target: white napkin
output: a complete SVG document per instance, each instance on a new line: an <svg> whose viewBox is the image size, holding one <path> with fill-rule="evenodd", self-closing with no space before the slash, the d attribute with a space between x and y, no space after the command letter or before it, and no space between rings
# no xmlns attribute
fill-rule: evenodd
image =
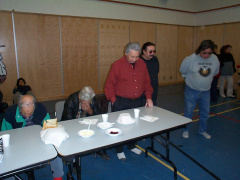
<svg viewBox="0 0 240 180"><path fill-rule="evenodd" d="M53 144L54 146L59 147L63 141L65 141L69 136L65 131L64 127L60 125L58 127L54 128L50 128L43 130L40 131L40 136L42 141L46 144Z"/></svg>
<svg viewBox="0 0 240 180"><path fill-rule="evenodd" d="M160 119L158 117L154 117L149 115L145 115L145 116L139 118L141 119L149 122L153 122L157 120L158 119Z"/></svg>
<svg viewBox="0 0 240 180"><path fill-rule="evenodd" d="M83 121L78 121L82 124L89 124L93 125L97 123L98 119L83 119Z"/></svg>

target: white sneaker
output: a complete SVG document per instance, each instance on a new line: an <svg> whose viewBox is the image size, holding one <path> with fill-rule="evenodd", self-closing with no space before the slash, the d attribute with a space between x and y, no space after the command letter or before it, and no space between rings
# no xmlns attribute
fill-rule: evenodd
<svg viewBox="0 0 240 180"><path fill-rule="evenodd" d="M117 158L118 156L119 160L124 161L126 160L126 156L125 156L124 152L120 153L117 153Z"/></svg>
<svg viewBox="0 0 240 180"><path fill-rule="evenodd" d="M236 96L232 95L227 96L229 97L236 98L234 97Z"/></svg>
<svg viewBox="0 0 240 180"><path fill-rule="evenodd" d="M221 97L226 97L225 94L220 94Z"/></svg>
<svg viewBox="0 0 240 180"><path fill-rule="evenodd" d="M208 133L204 132L200 133L199 134L208 139L212 138L211 137Z"/></svg>
<svg viewBox="0 0 240 180"><path fill-rule="evenodd" d="M182 136L185 138L189 138L189 132L187 131L183 131Z"/></svg>
<svg viewBox="0 0 240 180"><path fill-rule="evenodd" d="M137 148L134 148L130 150L136 154L140 155L142 152L141 150Z"/></svg>

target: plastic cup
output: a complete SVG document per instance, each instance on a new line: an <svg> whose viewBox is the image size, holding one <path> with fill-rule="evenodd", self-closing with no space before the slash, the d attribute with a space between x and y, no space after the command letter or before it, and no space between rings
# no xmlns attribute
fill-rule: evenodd
<svg viewBox="0 0 240 180"><path fill-rule="evenodd" d="M108 120L108 114L102 114L102 116L103 122L107 122Z"/></svg>
<svg viewBox="0 0 240 180"><path fill-rule="evenodd" d="M135 118L138 118L139 117L140 109L134 109L134 114Z"/></svg>
<svg viewBox="0 0 240 180"><path fill-rule="evenodd" d="M2 134L3 146L4 147L8 147L9 145L10 138L10 134L4 134L3 136Z"/></svg>

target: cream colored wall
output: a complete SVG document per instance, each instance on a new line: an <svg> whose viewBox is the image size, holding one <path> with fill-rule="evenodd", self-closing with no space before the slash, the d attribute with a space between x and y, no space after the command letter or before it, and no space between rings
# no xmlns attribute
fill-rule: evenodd
<svg viewBox="0 0 240 180"><path fill-rule="evenodd" d="M195 5L194 6L194 10L197 11L202 11L212 9L220 8L234 5L239 4L240 4L240 0L194 0Z"/></svg>
<svg viewBox="0 0 240 180"><path fill-rule="evenodd" d="M78 16L85 17L89 17L102 18L124 20L128 20L149 22L153 22L170 24L174 24L193 25L193 18L192 14L170 11L162 10L151 8L135 6L100 1L92 0L35 0L0 0L0 10L12 11L13 9L17 12L25 12L38 13L60 15Z"/></svg>
<svg viewBox="0 0 240 180"><path fill-rule="evenodd" d="M115 1L119 1L129 3L144 5L149 6L159 7L172 9L176 9L186 11L194 11L195 7L195 3L197 3L197 1L195 0L136 0L112 0Z"/></svg>
<svg viewBox="0 0 240 180"><path fill-rule="evenodd" d="M194 15L194 22L195 26L208 25L217 24L228 23L235 22L239 22L240 20L240 6L236 7L233 7L231 8L214 11L201 13L197 14Z"/></svg>
<svg viewBox="0 0 240 180"><path fill-rule="evenodd" d="M10 11L14 10L18 12L25 12L49 14L60 15L103 18L112 19L126 20L161 23L180 25L190 25L188 26L203 25L216 24L230 22L236 22L240 21L240 7L236 7L232 8L214 11L203 13L195 14L151 8L122 4L92 0L47 0L20 0L0 0L0 10L5 10ZM173 0L163 1L149 0L147 1L123 0L121 1L127 2L136 3L159 7L195 12L195 11L199 11L212 9L235 5L240 3L240 0L210 0L212 1L204 0L200 1L186 0Z"/></svg>
<svg viewBox="0 0 240 180"><path fill-rule="evenodd" d="M173 9L181 10L186 11L190 11L194 12L207 10L212 9L220 8L233 5L240 4L240 0L146 0L148 1L144 0L112 0L115 1L119 1L129 3L139 4L142 5L159 7Z"/></svg>

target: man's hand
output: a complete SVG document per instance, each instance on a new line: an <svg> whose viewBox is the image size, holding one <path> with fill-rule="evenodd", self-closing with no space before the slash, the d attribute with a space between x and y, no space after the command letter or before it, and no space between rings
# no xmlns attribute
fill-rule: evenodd
<svg viewBox="0 0 240 180"><path fill-rule="evenodd" d="M90 101L82 101L82 106L81 104L82 107L81 108L89 114L92 115L93 113L93 111L91 107L90 106Z"/></svg>
<svg viewBox="0 0 240 180"><path fill-rule="evenodd" d="M153 103L151 99L147 99L146 102L145 107L153 107Z"/></svg>

